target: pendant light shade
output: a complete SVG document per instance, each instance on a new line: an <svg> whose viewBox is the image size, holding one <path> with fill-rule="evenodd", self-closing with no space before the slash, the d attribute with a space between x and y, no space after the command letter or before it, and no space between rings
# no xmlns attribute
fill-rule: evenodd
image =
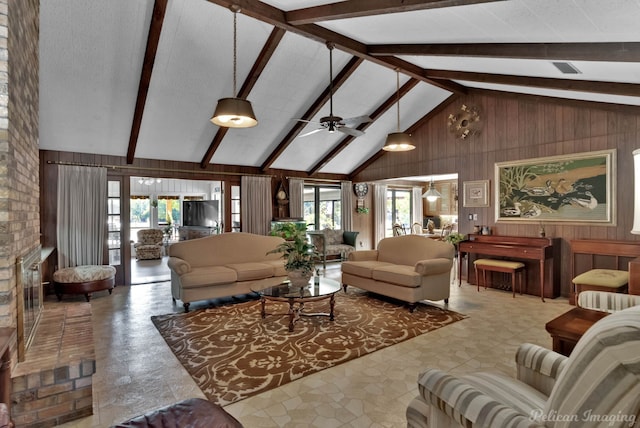
<svg viewBox="0 0 640 428"><path fill-rule="evenodd" d="M430 183L429 188L422 196L422 197L427 199L429 202L433 202L437 200L437 199L441 197L441 194L435 189L433 179L432 179Z"/></svg>
<svg viewBox="0 0 640 428"><path fill-rule="evenodd" d="M634 208L633 227L630 233L640 235L640 149L633 150L634 168Z"/></svg>
<svg viewBox="0 0 640 428"><path fill-rule="evenodd" d="M258 122L253 111L250 101L240 98L223 98L218 101L213 117L210 119L212 123L221 127L236 128L246 128L256 126ZM233 94L236 95L237 56L237 13L240 12L240 7L233 4L230 8L234 15L233 28Z"/></svg>
<svg viewBox="0 0 640 428"><path fill-rule="evenodd" d="M387 137L384 145L382 149L386 151L391 151L395 152L408 151L415 149L411 136L408 134L400 131L400 104L399 71L396 69L397 79L397 132L390 133Z"/></svg>
<svg viewBox="0 0 640 428"><path fill-rule="evenodd" d="M211 120L215 124L222 127L239 128L245 128L252 127L257 125L257 121L250 102L246 99L234 98L223 98L219 100L215 110L214 115Z"/></svg>

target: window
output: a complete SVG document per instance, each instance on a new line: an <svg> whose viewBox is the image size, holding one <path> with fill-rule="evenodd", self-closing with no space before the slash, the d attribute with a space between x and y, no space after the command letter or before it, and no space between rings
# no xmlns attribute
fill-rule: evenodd
<svg viewBox="0 0 640 428"><path fill-rule="evenodd" d="M386 213L385 236L393 236L393 232L392 228L395 223L399 224L405 229L406 233L410 233L412 206L412 191L410 190L389 188L387 191L386 206Z"/></svg>
<svg viewBox="0 0 640 428"><path fill-rule="evenodd" d="M107 215L108 233L107 246L109 265L121 265L121 214L120 181L108 181L108 199L107 207L108 211Z"/></svg>
<svg viewBox="0 0 640 428"><path fill-rule="evenodd" d="M240 200L240 186L232 185L231 188L231 220L232 224L231 231L234 232L241 232L241 223Z"/></svg>
<svg viewBox="0 0 640 428"><path fill-rule="evenodd" d="M304 186L304 193L303 214L305 222L309 225L308 228L312 230L321 230L326 228L337 229L341 229L341 191L339 186L315 185Z"/></svg>

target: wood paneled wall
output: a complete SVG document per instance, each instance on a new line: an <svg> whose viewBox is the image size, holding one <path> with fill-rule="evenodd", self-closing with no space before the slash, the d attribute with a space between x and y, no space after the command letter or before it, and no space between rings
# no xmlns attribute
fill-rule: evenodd
<svg viewBox="0 0 640 428"><path fill-rule="evenodd" d="M353 181L368 181L406 176L458 173L460 189L464 181L489 179L491 183L491 206L487 208L465 208L459 203L459 228L462 233L470 233L474 224L489 225L495 234L506 235L537 236L538 223L495 223L493 186L494 182L494 164L499 162L617 148L617 178L615 199L617 204L616 226L596 226L573 224L545 224L547 236L561 238L562 270L561 294L568 297L570 288L569 261L569 239L585 238L636 241L640 246L640 236L631 235L634 196L632 151L640 146L640 109L636 107L610 107L593 103L564 101L532 96L495 95L486 91L474 90L451 104L413 134L417 149L409 153L387 153L357 176ZM448 130L447 119L449 114L457 112L463 104L478 107L481 112L481 133L463 140L456 139ZM470 223L467 219L469 213L478 213L478 221Z"/></svg>

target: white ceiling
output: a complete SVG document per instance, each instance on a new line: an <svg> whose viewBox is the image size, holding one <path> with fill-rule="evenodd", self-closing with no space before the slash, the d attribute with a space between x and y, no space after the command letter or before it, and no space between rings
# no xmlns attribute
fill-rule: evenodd
<svg viewBox="0 0 640 428"><path fill-rule="evenodd" d="M127 156L146 46L152 19L154 0L41 0L40 77L40 149ZM135 158L164 159L201 163L219 129L209 121L218 99L233 96L232 14L223 0L168 0L135 148ZM551 43L639 42L640 0L510 0L323 21L314 26L364 44ZM341 133L320 132L303 138L294 138L268 166L264 163L329 84L329 51L322 41L287 31L248 96L260 123L254 128L228 130L209 163L309 171L346 136ZM640 84L640 62L613 62L568 59L582 74L565 76L546 59L397 55L400 59L426 70L441 70L516 76ZM373 62L368 59L366 59L336 92L333 98L334 114L345 118L371 114L397 91L394 68ZM237 90L242 86L274 26L250 16L267 7L276 8L283 12L330 3L318 0L271 0L262 2L246 0L238 17ZM364 136L355 139L327 163L318 172L348 175L381 149L387 133L396 131L396 104L367 128ZM465 87L640 106L640 96L624 94L565 90L562 86L554 88L454 79ZM422 80L400 101L402 130L408 128L453 94ZM338 42L333 53L333 78L352 58ZM330 112L327 102L311 120L317 121ZM311 123L298 132L305 133L318 127ZM410 78L407 74L401 74L401 86Z"/></svg>

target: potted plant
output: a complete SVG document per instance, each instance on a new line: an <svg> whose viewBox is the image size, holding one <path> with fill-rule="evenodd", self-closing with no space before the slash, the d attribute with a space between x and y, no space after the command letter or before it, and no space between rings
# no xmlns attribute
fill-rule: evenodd
<svg viewBox="0 0 640 428"><path fill-rule="evenodd" d="M458 232L452 232L444 238L444 240L454 245L455 249L455 254L457 258L458 252L458 244L466 239L466 235L462 234Z"/></svg>
<svg viewBox="0 0 640 428"><path fill-rule="evenodd" d="M306 230L302 230L292 225L282 225L280 233L272 231L272 235L276 234L283 237L285 241L266 254L278 253L282 253L282 257L285 261L285 265L291 285L298 286L302 286L307 285L314 271L315 261L319 255L316 250L315 246L308 242L306 234Z"/></svg>
<svg viewBox="0 0 640 428"><path fill-rule="evenodd" d="M356 208L357 213L366 214L370 213L369 212L369 208L362 206Z"/></svg>

